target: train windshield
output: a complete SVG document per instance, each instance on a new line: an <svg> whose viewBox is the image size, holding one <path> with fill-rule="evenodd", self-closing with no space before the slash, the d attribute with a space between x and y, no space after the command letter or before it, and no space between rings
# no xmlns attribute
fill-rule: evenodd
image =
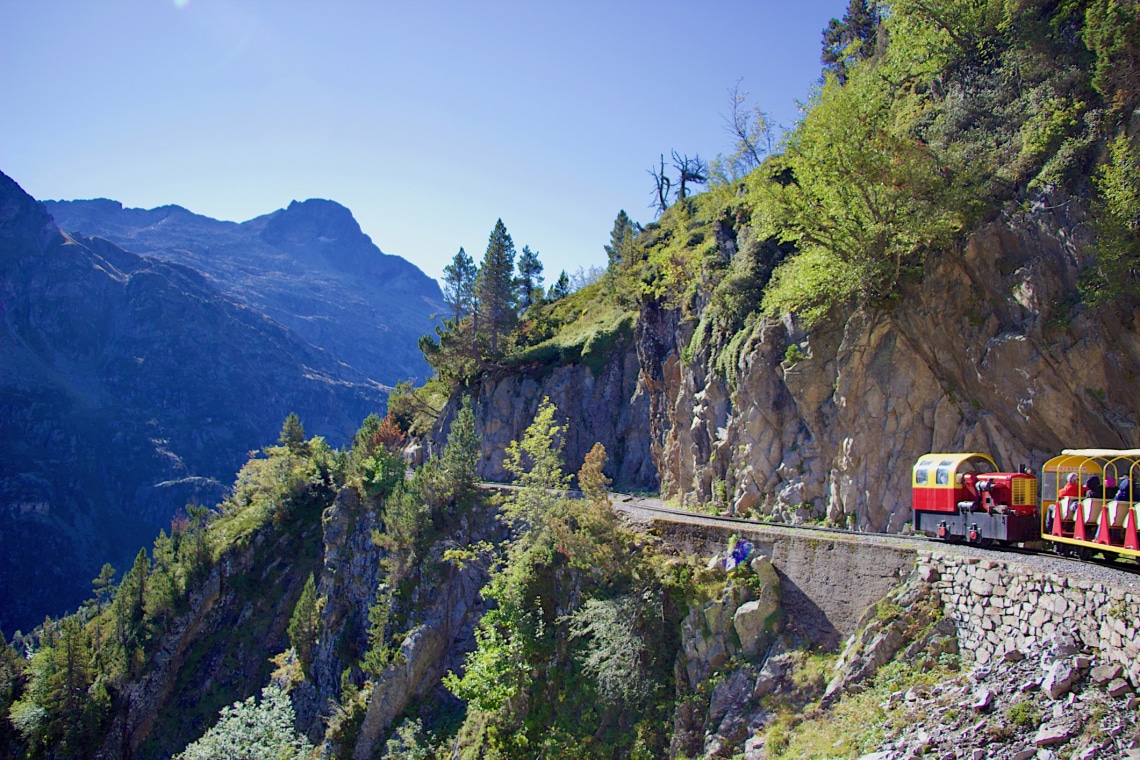
<svg viewBox="0 0 1140 760"><path fill-rule="evenodd" d="M939 465L936 472L936 485L948 485L950 481L950 475L954 469L954 460L943 460Z"/></svg>

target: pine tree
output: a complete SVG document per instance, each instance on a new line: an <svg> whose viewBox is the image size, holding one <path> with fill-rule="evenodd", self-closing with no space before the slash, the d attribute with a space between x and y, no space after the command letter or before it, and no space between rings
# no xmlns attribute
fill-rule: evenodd
<svg viewBox="0 0 1140 760"><path fill-rule="evenodd" d="M875 54L878 27L880 19L879 11L875 0L851 0L842 21L832 18L823 33L821 60L825 69L834 72L841 84L846 83L849 67L860 60L869 58Z"/></svg>
<svg viewBox="0 0 1140 760"><path fill-rule="evenodd" d="M283 426L279 434L279 444L288 448L291 452L296 453L304 446L305 436L305 432L303 426L295 412L290 412L283 424Z"/></svg>
<svg viewBox="0 0 1140 760"><path fill-rule="evenodd" d="M320 622L320 615L315 588L314 576L310 573L296 604L287 629L288 636L306 675L310 675L313 659L313 653L318 637Z"/></svg>
<svg viewBox="0 0 1140 760"><path fill-rule="evenodd" d="M612 230L610 243L604 246L609 262L609 267L611 271L629 260L634 241L641 230L639 225L631 220L624 209L619 211Z"/></svg>
<svg viewBox="0 0 1140 760"><path fill-rule="evenodd" d="M555 301L565 297L570 294L570 289L569 278L565 270L562 270L558 279L550 288L547 297L547 301Z"/></svg>
<svg viewBox="0 0 1140 760"><path fill-rule="evenodd" d="M518 260L518 277L517 281L518 289L518 300L520 313L525 313L535 301L541 299L542 293L542 276L543 266L538 257L538 252L532 252L525 244Z"/></svg>
<svg viewBox="0 0 1140 760"><path fill-rule="evenodd" d="M114 581L115 571L112 565L108 563L104 563L98 576L92 581L97 605L101 607L113 596L115 588Z"/></svg>
<svg viewBox="0 0 1140 760"><path fill-rule="evenodd" d="M440 457L440 465L447 482L447 489L460 510L470 506L476 491L478 461L481 453L480 440L475 428L474 415L470 396L465 396L450 428L447 443Z"/></svg>
<svg viewBox="0 0 1140 760"><path fill-rule="evenodd" d="M449 265L444 268L443 287L444 300L452 308L456 325L466 316L472 314L475 304L475 290L477 271L474 261L461 247Z"/></svg>
<svg viewBox="0 0 1140 760"><path fill-rule="evenodd" d="M515 254L514 244L503 222L499 218L490 236L487 249L477 279L477 294L479 309L490 337L490 354L497 354L499 336L512 330L515 319L513 281Z"/></svg>
<svg viewBox="0 0 1140 760"><path fill-rule="evenodd" d="M135 648L142 645L146 581L150 571L150 562L145 548L139 550L131 569L124 577L118 588L112 607L116 636L119 644L124 648L129 660Z"/></svg>

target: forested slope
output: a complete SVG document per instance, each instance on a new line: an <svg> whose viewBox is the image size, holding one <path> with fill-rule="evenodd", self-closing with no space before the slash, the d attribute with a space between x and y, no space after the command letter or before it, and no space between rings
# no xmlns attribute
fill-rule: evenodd
<svg viewBox="0 0 1140 760"><path fill-rule="evenodd" d="M425 385L393 393L386 419L370 418L347 451L334 451L289 420L277 445L249 461L217 514L199 513L139 559L116 590L17 643L36 652L28 662L5 650L0 691L10 746L31 757L156 756L187 746L185 757L219 757L263 727L283 756L392 757L805 757L872 752L908 718L905 694L932 691L962 666L954 629L918 573L866 613L842 666L786 622L776 570L735 539L714 559L686 555L617 523L606 499L607 479L706 507L870 527L898 527L908 516L904 479L917 454L940 447L993 450L1005 464L1032 463L1066 445L1140 446L1140 321L1140 118L1140 19L1135 2L901 0L880 12L858 0L828 29L824 82L800 124L770 156L756 149L763 124L744 124L735 153L718 159L707 191L680 197L663 182L660 219L641 228L619 213L600 280L574 292L562 281L544 293L516 267L513 241L498 223L480 267L461 251L446 274L450 318L420 344L436 375ZM993 748L1040 719L1018 696L968 741ZM520 487L488 503L472 487L480 475L512 480ZM866 677L862 699L824 691L856 665ZM245 698L206 733L215 706ZM578 484L586 498L561 498L565 485ZM707 167L680 160L687 171L704 177ZM404 478L404 454L421 466ZM961 728L976 719L958 703Z"/></svg>

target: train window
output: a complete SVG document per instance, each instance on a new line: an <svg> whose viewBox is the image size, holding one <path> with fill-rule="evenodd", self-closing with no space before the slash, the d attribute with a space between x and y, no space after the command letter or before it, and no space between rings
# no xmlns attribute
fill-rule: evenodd
<svg viewBox="0 0 1140 760"><path fill-rule="evenodd" d="M915 472L915 483L919 485L923 485L927 484L929 471L928 466L924 466L926 463L920 463Z"/></svg>
<svg viewBox="0 0 1140 760"><path fill-rule="evenodd" d="M953 460L945 460L940 462L936 473L936 485L949 485L950 474L954 465Z"/></svg>

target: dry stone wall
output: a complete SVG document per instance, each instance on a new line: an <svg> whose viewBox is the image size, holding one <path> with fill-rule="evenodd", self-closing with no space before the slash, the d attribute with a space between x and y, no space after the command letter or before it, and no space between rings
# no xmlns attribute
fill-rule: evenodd
<svg viewBox="0 0 1140 760"><path fill-rule="evenodd" d="M987 560L946 552L919 552L919 572L934 583L943 600L946 613L956 623L961 651L971 653L978 663L1039 656L1060 637L1072 637L1078 646L1096 655L1101 663L1117 663L1134 688L1140 683L1140 594L1100 583L1032 571L1018 563Z"/></svg>
<svg viewBox="0 0 1140 760"><path fill-rule="evenodd" d="M780 579L780 593L788 629L828 649L837 647L843 637L853 633L862 614L899 584L915 566L915 548L900 545L872 542L854 535L850 536L822 534L817 538L759 524L736 523L727 528L701 524L655 521L654 530L680 552L709 556L725 551L730 536L734 534L753 543L755 552L770 560Z"/></svg>

